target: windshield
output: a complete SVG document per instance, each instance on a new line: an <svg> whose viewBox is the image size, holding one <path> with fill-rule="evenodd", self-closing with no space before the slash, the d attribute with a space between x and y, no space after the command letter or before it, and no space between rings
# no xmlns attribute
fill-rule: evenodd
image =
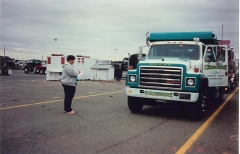
<svg viewBox="0 0 240 154"><path fill-rule="evenodd" d="M165 45L155 45L151 46L151 47L148 54L148 59L152 59L167 58L174 58L185 59L198 60L199 58L199 46L197 45L192 45L174 44L169 44Z"/></svg>

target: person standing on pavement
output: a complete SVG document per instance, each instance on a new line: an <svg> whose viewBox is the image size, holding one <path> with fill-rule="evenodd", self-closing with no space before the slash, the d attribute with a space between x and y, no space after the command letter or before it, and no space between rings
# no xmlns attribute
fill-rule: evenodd
<svg viewBox="0 0 240 154"><path fill-rule="evenodd" d="M68 55L67 60L67 64L63 65L62 75L61 77L61 81L64 91L65 95L64 100L64 110L66 114L69 114L72 115L77 113L71 108L72 103L72 99L73 99L75 94L77 82L77 76L82 72L78 71L79 72L74 71L73 62L74 64L75 58L73 55Z"/></svg>
<svg viewBox="0 0 240 154"><path fill-rule="evenodd" d="M120 68L118 66L116 69L116 81L119 81L120 82L122 72Z"/></svg>

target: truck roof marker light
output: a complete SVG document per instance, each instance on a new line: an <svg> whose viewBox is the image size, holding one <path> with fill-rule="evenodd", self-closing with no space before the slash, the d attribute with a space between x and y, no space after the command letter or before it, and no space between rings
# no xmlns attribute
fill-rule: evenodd
<svg viewBox="0 0 240 154"><path fill-rule="evenodd" d="M197 42L199 42L200 38L193 37L195 38L193 40Z"/></svg>
<svg viewBox="0 0 240 154"><path fill-rule="evenodd" d="M182 44L182 42L178 42L181 44Z"/></svg>
<svg viewBox="0 0 240 154"><path fill-rule="evenodd" d="M171 42L166 42L169 43Z"/></svg>
<svg viewBox="0 0 240 154"><path fill-rule="evenodd" d="M172 42L175 43L177 42Z"/></svg>

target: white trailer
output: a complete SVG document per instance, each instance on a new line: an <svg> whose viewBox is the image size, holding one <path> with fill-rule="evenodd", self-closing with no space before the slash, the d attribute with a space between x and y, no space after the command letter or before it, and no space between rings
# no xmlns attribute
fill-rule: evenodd
<svg viewBox="0 0 240 154"><path fill-rule="evenodd" d="M59 80L61 75L62 69L63 69L62 67L67 61L66 62L66 57L62 54L52 54L52 55L47 57L47 67L46 76L46 80Z"/></svg>
<svg viewBox="0 0 240 154"><path fill-rule="evenodd" d="M92 73L91 67L95 65L98 60L99 59L94 58L91 58L87 56L79 56L77 55L75 59L75 61L73 65L76 72L77 71L84 71L84 74L80 76L78 76L78 80L91 80L91 71Z"/></svg>
<svg viewBox="0 0 240 154"><path fill-rule="evenodd" d="M78 80L105 80L109 81L114 79L114 68L111 64L111 60L100 60L95 58L91 58L88 56L77 56L79 55L75 56L75 61L73 65L75 71L77 72L78 70L84 72L84 74L78 76ZM52 54L51 56L47 57L47 67L46 80L59 80L61 77L62 70L63 65L67 63L67 57L62 54Z"/></svg>
<svg viewBox="0 0 240 154"><path fill-rule="evenodd" d="M110 60L98 60L97 62L96 60L96 65L95 65L91 67L92 71L91 80L98 80L107 81L114 80L114 72L115 68L112 64L112 61Z"/></svg>
<svg viewBox="0 0 240 154"><path fill-rule="evenodd" d="M91 67L92 71L92 76L91 80L95 80L108 81L114 80L114 66L112 65L95 65Z"/></svg>

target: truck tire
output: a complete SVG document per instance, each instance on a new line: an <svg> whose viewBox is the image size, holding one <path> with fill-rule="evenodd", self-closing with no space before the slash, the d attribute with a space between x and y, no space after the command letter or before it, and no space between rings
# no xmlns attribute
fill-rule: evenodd
<svg viewBox="0 0 240 154"><path fill-rule="evenodd" d="M128 106L130 111L134 113L137 113L141 111L143 107L143 105L139 100L139 98L128 96Z"/></svg>
<svg viewBox="0 0 240 154"><path fill-rule="evenodd" d="M39 73L39 68L37 68L36 71L36 73Z"/></svg>
<svg viewBox="0 0 240 154"><path fill-rule="evenodd" d="M40 74L43 74L43 69L40 69Z"/></svg>
<svg viewBox="0 0 240 154"><path fill-rule="evenodd" d="M224 89L225 88L221 87L220 86L219 91L218 101L221 102L224 100Z"/></svg>
<svg viewBox="0 0 240 154"><path fill-rule="evenodd" d="M202 89L200 93L199 92L199 96L197 102L193 103L191 106L191 115L194 120L201 120L203 115L203 113L205 110L207 106L208 100L208 89L206 84Z"/></svg>
<svg viewBox="0 0 240 154"><path fill-rule="evenodd" d="M236 86L236 83L232 83L231 85L230 83L230 88L231 90L235 90Z"/></svg>
<svg viewBox="0 0 240 154"><path fill-rule="evenodd" d="M28 73L28 69L26 67L24 70L25 73Z"/></svg>

